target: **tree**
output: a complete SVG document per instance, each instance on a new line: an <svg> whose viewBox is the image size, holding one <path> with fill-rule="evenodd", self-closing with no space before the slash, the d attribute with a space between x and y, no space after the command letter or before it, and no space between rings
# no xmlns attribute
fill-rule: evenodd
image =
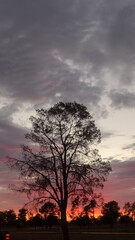
<svg viewBox="0 0 135 240"><path fill-rule="evenodd" d="M68 230L66 213L69 200L74 198L79 195L83 198L88 197L89 199L95 189L102 188L108 174L111 170L110 163L102 161L101 157L96 149L94 148L97 143L100 143L101 139L100 130L96 127L95 122L85 106L74 102L62 103L64 102L60 102L48 109L37 109L36 112L37 115L30 118L32 125L32 130L24 137L30 141L29 145L22 145L22 154L20 158L8 158L9 161L12 167L16 167L19 171L24 180L23 184L19 188L15 189L29 194L36 193L38 198L34 198L34 201L52 201L56 203L59 208L61 215L61 224L64 240L68 240Z"/></svg>
<svg viewBox="0 0 135 240"><path fill-rule="evenodd" d="M129 215L122 215L121 217L120 215L119 223L124 224L128 224L133 222L132 216L131 218Z"/></svg>
<svg viewBox="0 0 135 240"><path fill-rule="evenodd" d="M29 221L29 224L35 228L36 230L37 227L41 227L43 224L43 219L41 215L40 214L36 214L36 215L32 217Z"/></svg>
<svg viewBox="0 0 135 240"><path fill-rule="evenodd" d="M124 209L124 213L127 215L130 215L132 209L131 204L130 202L126 202L123 208Z"/></svg>
<svg viewBox="0 0 135 240"><path fill-rule="evenodd" d="M26 221L27 209L23 208L21 208L20 210L19 208L18 218L18 222L20 226L21 226L25 225Z"/></svg>
<svg viewBox="0 0 135 240"><path fill-rule="evenodd" d="M129 202L125 203L124 208L123 206L124 212L126 215L131 216L135 221L135 202L132 203Z"/></svg>
<svg viewBox="0 0 135 240"><path fill-rule="evenodd" d="M77 217L76 218L72 223L73 225L73 223L80 226L85 226L90 224L91 222L90 217L89 219L88 215L81 215Z"/></svg>
<svg viewBox="0 0 135 240"><path fill-rule="evenodd" d="M0 211L0 229L4 227L6 222L6 213L4 211Z"/></svg>
<svg viewBox="0 0 135 240"><path fill-rule="evenodd" d="M78 196L72 200L70 204L71 206L70 213L70 217L73 221L78 218L80 219L80 217L84 216L88 216L86 217L91 218L92 222L95 218L95 208L100 207L102 206L103 202L103 198L101 194L95 195L91 196L91 199L86 198L88 197L82 199L82 197L80 200L80 196Z"/></svg>
<svg viewBox="0 0 135 240"><path fill-rule="evenodd" d="M44 214L44 221L46 225L47 226L51 227L52 225L57 224L58 224L58 217L59 213L58 209L54 203L50 202L45 202L45 204L41 206L41 208L39 210L40 213L43 214Z"/></svg>
<svg viewBox="0 0 135 240"><path fill-rule="evenodd" d="M53 216L58 215L58 209L54 203L50 202L45 202L44 205L42 205L40 209L39 208L40 213L44 214L44 218L46 219L49 215L55 215Z"/></svg>
<svg viewBox="0 0 135 240"><path fill-rule="evenodd" d="M117 222L118 217L120 216L120 212L119 211L120 209L117 202L115 201L111 201L109 202L104 204L102 208L101 212L103 215L101 219L102 222L111 224L112 225Z"/></svg>
<svg viewBox="0 0 135 240"><path fill-rule="evenodd" d="M14 210L12 208L11 210L5 211L6 218L6 222L8 226L13 226L16 222L16 215Z"/></svg>
<svg viewBox="0 0 135 240"><path fill-rule="evenodd" d="M95 199L91 199L90 201L84 208L85 215L88 216L89 214L93 214L92 215L93 220L95 217L95 210L94 210L97 205L97 203Z"/></svg>
<svg viewBox="0 0 135 240"><path fill-rule="evenodd" d="M132 215L134 221L135 219L135 202L133 202L132 205Z"/></svg>

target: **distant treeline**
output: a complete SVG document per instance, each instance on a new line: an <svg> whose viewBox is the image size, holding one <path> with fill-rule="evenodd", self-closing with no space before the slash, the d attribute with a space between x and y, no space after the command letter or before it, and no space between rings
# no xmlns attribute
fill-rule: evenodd
<svg viewBox="0 0 135 240"><path fill-rule="evenodd" d="M95 215L95 209L96 205L95 204L91 204L84 206L82 210L79 212L71 211L69 215L70 220L70 224L81 226L98 224L108 224L112 226L113 225L118 223L123 224L135 223L135 202L131 203L129 202L125 203L122 212L117 202L113 200L102 205L101 212L102 214L96 218ZM51 202L47 202L38 209L36 214L31 213L31 212L24 208L19 209L18 214L13 210L0 211L0 226L1 228L8 227L17 227L18 229L27 226L36 228L39 227L51 227L54 225L59 225L60 223L60 216L59 211L55 204Z"/></svg>

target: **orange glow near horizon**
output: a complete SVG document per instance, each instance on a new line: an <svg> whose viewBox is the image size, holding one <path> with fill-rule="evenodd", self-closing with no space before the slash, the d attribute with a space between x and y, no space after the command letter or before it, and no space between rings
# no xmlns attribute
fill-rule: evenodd
<svg viewBox="0 0 135 240"><path fill-rule="evenodd" d="M101 214L102 216L101 212L101 209L97 208L95 208L94 215L95 218L98 218ZM75 213L73 215L74 218L81 216L82 208L78 208L80 209L77 209ZM70 217L70 211L71 210L67 211L67 221L71 221L72 219L72 217ZM90 216L92 214L89 214L89 218Z"/></svg>

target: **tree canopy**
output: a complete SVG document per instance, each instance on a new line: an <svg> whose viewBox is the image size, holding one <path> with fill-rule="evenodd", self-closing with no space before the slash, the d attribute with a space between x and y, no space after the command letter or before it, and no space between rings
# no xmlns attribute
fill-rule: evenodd
<svg viewBox="0 0 135 240"><path fill-rule="evenodd" d="M114 201L111 201L107 203L104 204L101 211L103 215L102 219L104 223L108 223L112 224L116 223L119 216L120 216L120 211L119 213L120 207L118 206L118 202L117 202L113 200Z"/></svg>
<svg viewBox="0 0 135 240"><path fill-rule="evenodd" d="M64 233L65 230L66 214L67 207L70 199L72 200L78 196L82 199L90 199L93 195L96 189L102 188L108 174L111 170L110 163L102 160L95 145L101 142L101 135L100 130L96 127L95 122L85 106L74 102L68 102L66 103L60 102L47 109L36 109L36 116L31 116L32 127L29 133L27 133L25 137L30 143L22 146L22 154L20 158L9 158L11 165L18 169L24 181L22 185L17 188L17 190L30 194L35 193L34 201L38 201L40 203L50 200L56 203L61 213L61 219ZM65 235L69 235L65 231L64 236ZM63 239L68 239L68 236L67 236Z"/></svg>
<svg viewBox="0 0 135 240"><path fill-rule="evenodd" d="M126 202L123 208L126 215L131 216L135 221L135 202L131 203L130 202Z"/></svg>
<svg viewBox="0 0 135 240"><path fill-rule="evenodd" d="M58 216L59 214L59 213L58 209L54 203L50 202L45 202L41 207L39 210L40 213L44 214L44 217L45 219L50 215L56 216L54 215Z"/></svg>

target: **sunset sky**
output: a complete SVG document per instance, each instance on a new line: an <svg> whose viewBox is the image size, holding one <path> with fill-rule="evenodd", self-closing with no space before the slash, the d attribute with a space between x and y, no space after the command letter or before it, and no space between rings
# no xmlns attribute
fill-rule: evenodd
<svg viewBox="0 0 135 240"><path fill-rule="evenodd" d="M25 196L20 195L9 190L8 185L18 183L17 174L15 171L11 171L4 163L5 159L7 155L12 156L15 152L19 150L19 145L25 142L24 135L28 130L30 125L29 121L29 117L35 113L34 109L43 107L46 108L60 101L74 101L85 104L96 121L96 125L100 128L102 135L102 141L98 148L103 159L111 161L112 171L102 193L106 202L112 200L118 201L122 209L125 202L130 201L131 202L135 201L135 0L4 0L0 0L0 160L0 210L17 209L21 208L27 200Z"/></svg>

